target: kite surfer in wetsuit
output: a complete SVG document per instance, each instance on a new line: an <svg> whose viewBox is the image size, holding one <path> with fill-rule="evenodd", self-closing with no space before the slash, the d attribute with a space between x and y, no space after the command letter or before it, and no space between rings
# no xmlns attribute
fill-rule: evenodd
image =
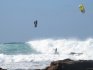
<svg viewBox="0 0 93 70"><path fill-rule="evenodd" d="M36 29L38 21L36 19L34 22L34 26Z"/></svg>
<svg viewBox="0 0 93 70"><path fill-rule="evenodd" d="M82 13L85 13L85 9L83 4L81 4L80 3L79 8Z"/></svg>

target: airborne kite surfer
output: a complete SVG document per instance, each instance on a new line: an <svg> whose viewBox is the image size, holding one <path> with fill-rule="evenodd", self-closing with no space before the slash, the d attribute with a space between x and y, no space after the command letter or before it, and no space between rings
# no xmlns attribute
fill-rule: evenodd
<svg viewBox="0 0 93 70"><path fill-rule="evenodd" d="M82 13L85 13L85 9L83 4L81 4L80 3L79 8Z"/></svg>
<svg viewBox="0 0 93 70"><path fill-rule="evenodd" d="M38 22L36 19L34 22L34 26L36 29Z"/></svg>

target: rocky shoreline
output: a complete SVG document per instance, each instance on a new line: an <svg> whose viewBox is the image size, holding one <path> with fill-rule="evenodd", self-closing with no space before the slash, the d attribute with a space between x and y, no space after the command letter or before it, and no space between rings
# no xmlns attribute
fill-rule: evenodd
<svg viewBox="0 0 93 70"><path fill-rule="evenodd" d="M47 67L43 70L93 70L93 60L81 60L75 61L70 59L66 59L64 60L60 60L51 62L50 66Z"/></svg>
<svg viewBox="0 0 93 70"><path fill-rule="evenodd" d="M6 69L0 68L0 70L8 70Z"/></svg>
<svg viewBox="0 0 93 70"><path fill-rule="evenodd" d="M93 70L93 60L76 60L66 59L64 60L60 60L51 62L51 64L47 67L44 69L35 69L38 70ZM8 69L4 69L0 68L0 70L6 70Z"/></svg>

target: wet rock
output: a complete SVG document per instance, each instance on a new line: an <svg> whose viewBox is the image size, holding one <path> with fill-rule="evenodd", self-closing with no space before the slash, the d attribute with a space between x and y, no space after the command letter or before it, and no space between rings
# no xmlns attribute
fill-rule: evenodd
<svg viewBox="0 0 93 70"><path fill-rule="evenodd" d="M84 53L79 53L71 52L70 55L82 55Z"/></svg>
<svg viewBox="0 0 93 70"><path fill-rule="evenodd" d="M4 69L0 68L0 70L6 70L8 69Z"/></svg>
<svg viewBox="0 0 93 70"><path fill-rule="evenodd" d="M93 60L81 60L75 61L70 59L66 59L64 60L60 60L51 62L50 66L47 67L43 70L93 70Z"/></svg>

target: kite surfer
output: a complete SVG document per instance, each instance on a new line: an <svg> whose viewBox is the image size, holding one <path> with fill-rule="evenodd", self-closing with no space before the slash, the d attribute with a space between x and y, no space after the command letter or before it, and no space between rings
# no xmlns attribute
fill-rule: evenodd
<svg viewBox="0 0 93 70"><path fill-rule="evenodd" d="M36 19L34 22L34 26L36 29L38 22Z"/></svg>

